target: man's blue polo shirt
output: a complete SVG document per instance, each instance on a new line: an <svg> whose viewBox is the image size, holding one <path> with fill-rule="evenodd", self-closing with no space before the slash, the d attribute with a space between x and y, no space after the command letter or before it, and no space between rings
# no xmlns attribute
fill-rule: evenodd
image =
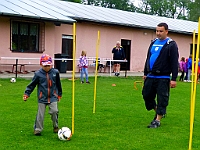
<svg viewBox="0 0 200 150"><path fill-rule="evenodd" d="M150 70L152 70L153 66L161 51L163 46L164 46L169 39L169 38L164 39L166 40L162 40L156 39L156 40L152 46L151 49L150 64ZM149 74L148 73L147 77L154 78L169 78L170 80L170 76L156 76Z"/></svg>

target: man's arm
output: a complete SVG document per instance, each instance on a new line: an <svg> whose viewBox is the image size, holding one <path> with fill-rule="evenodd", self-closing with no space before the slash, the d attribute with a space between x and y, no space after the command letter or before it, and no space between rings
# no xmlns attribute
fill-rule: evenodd
<svg viewBox="0 0 200 150"><path fill-rule="evenodd" d="M144 69L144 76L147 76L148 73L147 68L147 57L145 62Z"/></svg>
<svg viewBox="0 0 200 150"><path fill-rule="evenodd" d="M178 68L179 60L178 62L179 58L179 54L177 45L175 41L174 40L171 44L170 49L170 62L172 74L172 78L171 79L172 81L176 81L176 79L178 75Z"/></svg>
<svg viewBox="0 0 200 150"><path fill-rule="evenodd" d="M148 72L148 68L149 62L148 63L150 56L150 50L151 44L148 50L146 59L144 67L144 76L147 76Z"/></svg>
<svg viewBox="0 0 200 150"><path fill-rule="evenodd" d="M153 40L150 45L148 49L147 55L144 68L144 76L147 76L149 69L149 61L151 53L150 50L151 52L151 48L154 43L155 42L157 38Z"/></svg>
<svg viewBox="0 0 200 150"><path fill-rule="evenodd" d="M112 50L112 53L116 52L115 51L115 46Z"/></svg>

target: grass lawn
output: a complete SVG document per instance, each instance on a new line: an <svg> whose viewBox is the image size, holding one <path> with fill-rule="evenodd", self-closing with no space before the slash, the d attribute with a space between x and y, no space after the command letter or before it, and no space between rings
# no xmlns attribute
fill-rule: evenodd
<svg viewBox="0 0 200 150"><path fill-rule="evenodd" d="M146 126L150 123L154 116L154 112L145 109L141 93L141 87L138 83L138 90L134 89L133 84L135 80L141 80L141 77L130 77L126 78L122 77L98 77L97 90L96 113L93 114L94 86L94 79L92 76L89 81L93 84L80 84L79 79L75 83L75 133L70 141L61 141L57 138L57 134L53 133L52 123L47 108L44 123L44 129L40 137L33 135L33 126L37 110L36 88L26 103L22 99L23 93L30 80L26 79L17 79L17 83L10 83L8 79L0 79L0 91L1 95L0 106L0 150L33 150L37 149L44 150L67 150L129 150L188 150L189 132L190 100L190 83L177 82L177 88L171 90L170 103L167 110L167 116L161 122L161 127L156 129L148 129ZM67 126L71 129L71 117L72 81L66 79L62 79L63 92L63 96L59 105L59 127ZM193 142L193 150L200 150L200 103L199 84L197 90ZM113 82L117 86L112 86Z"/></svg>

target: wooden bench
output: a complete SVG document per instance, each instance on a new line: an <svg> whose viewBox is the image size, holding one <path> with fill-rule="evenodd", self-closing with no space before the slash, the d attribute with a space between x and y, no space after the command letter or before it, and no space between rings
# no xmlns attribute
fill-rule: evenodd
<svg viewBox="0 0 200 150"><path fill-rule="evenodd" d="M4 64L0 64L2 66L11 66L11 68L12 66L11 71L6 71L4 72L14 73L14 70L16 66L16 64L6 64L2 63ZM18 65L20 66L20 70L21 68L21 67L19 63Z"/></svg>
<svg viewBox="0 0 200 150"><path fill-rule="evenodd" d="M19 72L21 73L25 72L25 65L27 64L16 64L18 65L14 64L12 66L12 73L14 73L14 68L16 71L16 66L20 66L20 68ZM22 70L23 68L23 72Z"/></svg>
<svg viewBox="0 0 200 150"><path fill-rule="evenodd" d="M2 66L11 66L11 68L12 66L11 71L5 71L11 73L17 73L15 72L20 73L26 73L29 71L26 71L25 66L30 65L40 65L38 64L6 64L2 63L4 64L0 64ZM17 68L17 67L19 66L19 72Z"/></svg>

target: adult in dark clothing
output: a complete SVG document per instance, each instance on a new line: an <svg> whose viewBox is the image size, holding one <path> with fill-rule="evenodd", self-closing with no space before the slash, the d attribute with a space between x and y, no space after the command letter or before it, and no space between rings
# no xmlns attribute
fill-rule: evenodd
<svg viewBox="0 0 200 150"><path fill-rule="evenodd" d="M176 80L178 73L178 66L179 60L178 62L179 57L178 48L176 42L171 39L167 37L168 33L168 25L165 23L159 23L156 28L156 32L157 38L151 43L149 48L148 51L144 69L144 77L143 75L144 83L142 93L145 104L147 110L155 110L156 114L153 120L147 127L150 128L156 128L160 126L160 121L162 118L166 113L166 109L168 105L170 91L170 87L175 89L176 85ZM155 99L155 98L157 97L157 103ZM171 72L172 76L170 77Z"/></svg>
<svg viewBox="0 0 200 150"><path fill-rule="evenodd" d="M116 45L112 50L113 56L113 60L125 60L125 55L124 50L119 41L117 41ZM114 61L114 66L115 76L119 76L120 74L120 62L118 61Z"/></svg>

